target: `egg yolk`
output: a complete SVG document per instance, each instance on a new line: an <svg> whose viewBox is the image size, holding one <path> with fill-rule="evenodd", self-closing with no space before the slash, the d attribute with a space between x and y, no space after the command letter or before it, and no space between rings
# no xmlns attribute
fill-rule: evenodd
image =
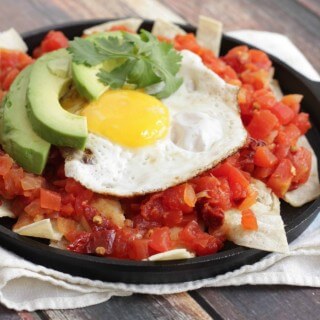
<svg viewBox="0 0 320 320"><path fill-rule="evenodd" d="M85 107L80 113L87 117L88 129L90 132L98 134L107 138L112 141L125 146L132 147L140 147L153 144L158 140L163 138L168 134L169 122L169 113L167 108L163 105L161 101L152 96L146 94L142 92L131 90L108 90L96 101L92 102Z"/></svg>

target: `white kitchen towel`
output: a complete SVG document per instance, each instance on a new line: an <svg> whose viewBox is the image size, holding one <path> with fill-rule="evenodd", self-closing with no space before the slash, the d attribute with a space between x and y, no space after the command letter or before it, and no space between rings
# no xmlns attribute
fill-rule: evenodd
<svg viewBox="0 0 320 320"><path fill-rule="evenodd" d="M237 270L212 278L189 282L164 285L130 285L123 283L115 283L96 281L72 276L33 264L0 247L0 302L9 308L30 311L42 309L63 309L83 307L106 301L113 296L126 296L134 293L157 294L171 294L206 287L216 287L233 285L256 284L282 284L302 286L320 287L320 216L319 216L304 233L290 245L290 252L286 254L270 254L265 258L252 265L247 265ZM319 81L320 77L303 55L292 43L288 38L279 34L266 32L243 30L228 33L234 37L246 41L264 50L277 56L287 62L298 71L313 80Z"/></svg>

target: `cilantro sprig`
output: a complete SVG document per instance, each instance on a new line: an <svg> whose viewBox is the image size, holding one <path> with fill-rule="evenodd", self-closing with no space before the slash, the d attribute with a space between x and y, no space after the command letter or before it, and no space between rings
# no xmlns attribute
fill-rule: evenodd
<svg viewBox="0 0 320 320"><path fill-rule="evenodd" d="M123 87L126 84L132 84L139 88L145 88L157 84L161 84L159 91L154 94L157 98L165 98L169 96L179 88L183 80L175 75L179 70L182 57L169 43L161 42L149 32L142 29L139 35L122 32L122 38L112 36L106 37L95 37L91 39L75 38L70 44L68 50L72 55L73 62L90 66L102 65L97 75L98 79L104 84L109 86L114 89ZM110 61L110 60L121 61L120 65L108 72L103 66L103 63Z"/></svg>

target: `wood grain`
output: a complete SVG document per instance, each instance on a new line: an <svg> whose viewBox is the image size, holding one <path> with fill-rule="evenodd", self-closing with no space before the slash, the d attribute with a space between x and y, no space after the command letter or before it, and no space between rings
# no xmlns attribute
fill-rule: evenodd
<svg viewBox="0 0 320 320"><path fill-rule="evenodd" d="M257 319L261 320L272 319L319 319L319 315L316 315L315 310L320 310L320 290L312 288L300 288L285 286L255 286L253 287L245 286L233 287L214 289L202 289L197 291L215 310L223 319L252 320Z"/></svg>
<svg viewBox="0 0 320 320"><path fill-rule="evenodd" d="M135 295L128 297L118 297L112 298L109 302L95 306L74 310L65 310L61 311L57 310L51 310L41 313L51 319L85 319L132 320L159 319L192 320L208 320L212 318L186 293L180 293L182 294L160 296L142 295Z"/></svg>
<svg viewBox="0 0 320 320"><path fill-rule="evenodd" d="M298 45L313 64L320 72L320 0L314 0L213 0L76 0L0 0L0 30L14 26L18 31L22 32L49 25L84 19L101 18L109 18L129 16L139 16L150 19L159 18L169 19L179 22L186 21L196 25L199 13L224 21L225 31L243 28L274 31L286 34ZM0 305L0 319L8 320L71 319L198 319L250 319L319 319L320 299L320 290L316 289L279 286L243 286L241 287L215 288L208 288L195 291L190 295L186 293L165 296L135 295L124 298L113 298L108 302L91 307L74 310L49 310L29 313L25 312L16 313Z"/></svg>
<svg viewBox="0 0 320 320"><path fill-rule="evenodd" d="M238 0L234 1L222 0L184 0L180 1L162 0L161 2L172 7L177 14L181 15L189 22L193 24L197 24L199 14L210 16L223 22L225 31L240 29L266 30L285 34L298 46L320 73L320 61L319 57L320 47L320 14L316 14L320 9L320 1L300 0L304 2L304 6L300 5L296 0L257 0L253 1L249 0ZM312 13L307 6L313 7Z"/></svg>

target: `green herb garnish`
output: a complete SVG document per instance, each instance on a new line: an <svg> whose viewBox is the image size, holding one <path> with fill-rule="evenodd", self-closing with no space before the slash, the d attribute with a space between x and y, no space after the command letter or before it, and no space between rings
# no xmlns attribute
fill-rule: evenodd
<svg viewBox="0 0 320 320"><path fill-rule="evenodd" d="M121 65L115 68L111 71L106 71L102 65L97 76L102 83L109 86L114 89L123 87L126 84L133 84L138 88L145 88L162 82L161 90L154 94L157 98L165 98L169 96L179 88L182 82L181 78L176 77L182 57L169 43L161 42L148 31L142 30L139 35L134 35L129 33L123 32L121 38L111 36L106 38L102 37L95 38L90 41L82 38L75 38L70 44L68 50L73 56L73 62L90 66L95 66L116 59L122 61Z"/></svg>

